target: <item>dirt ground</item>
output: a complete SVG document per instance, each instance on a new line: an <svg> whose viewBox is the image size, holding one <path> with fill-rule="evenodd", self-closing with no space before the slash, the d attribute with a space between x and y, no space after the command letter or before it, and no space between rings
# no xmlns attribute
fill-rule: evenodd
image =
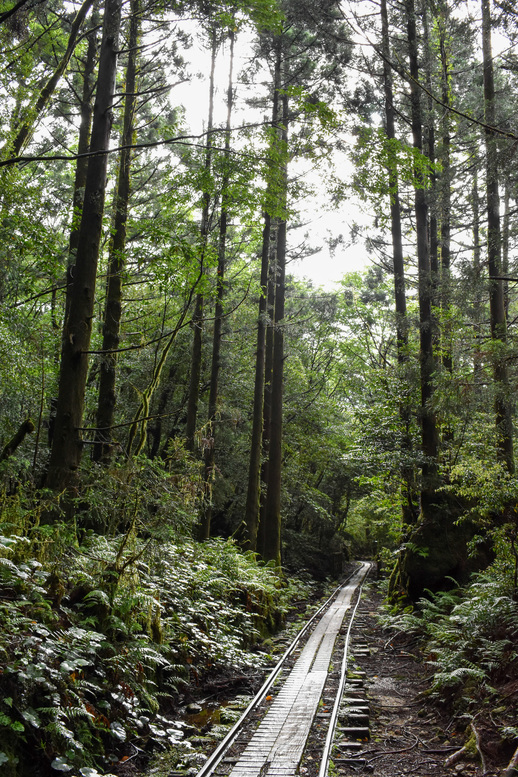
<svg viewBox="0 0 518 777"><path fill-rule="evenodd" d="M373 587L365 592L353 630L351 648L354 658L353 665L365 673L364 684L370 708L370 740L358 755L358 766L337 767L337 774L343 775L368 773L385 777L400 777L406 775L449 777L456 775L471 777L503 775L512 753L502 748L497 731L489 715L480 714L474 722L467 716L459 716L441 709L428 698L432 669L419 654L418 647L408 634L392 634L381 627L376 617L383 598ZM470 739L471 745L469 752L459 752ZM369 652L363 652L358 646L367 644Z"/></svg>

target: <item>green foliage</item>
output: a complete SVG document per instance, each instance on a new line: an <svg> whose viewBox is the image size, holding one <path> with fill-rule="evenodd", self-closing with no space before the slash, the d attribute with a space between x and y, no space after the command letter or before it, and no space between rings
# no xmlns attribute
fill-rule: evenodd
<svg viewBox="0 0 518 777"><path fill-rule="evenodd" d="M140 737L149 742L177 742L182 736L181 728L160 712L176 698L180 687L190 679L223 665L260 664L262 659L248 650L258 637L280 623L296 585L283 586L272 570L258 566L252 555L242 556L232 542L217 541L199 545L186 539L179 542L138 538L133 524L125 535L110 538L89 532L80 544L76 541L65 550L61 538L66 534L62 526L36 526L24 536L12 533L0 534L0 660L4 669L0 676L0 748L7 775L19 777L33 765L34 751L26 761L27 741L40 742L40 757L59 769L106 769L106 756L131 738ZM43 544L47 543L39 561L34 554Z"/></svg>
<svg viewBox="0 0 518 777"><path fill-rule="evenodd" d="M504 466L497 462L490 462L479 456L464 456L462 461L450 469L450 483L445 489L466 501L471 506L468 514L474 515L486 523L488 518L502 512L509 506L518 504L518 479L508 473Z"/></svg>
<svg viewBox="0 0 518 777"><path fill-rule="evenodd" d="M440 165L432 163L429 158L410 145L397 139L389 139L382 128L362 127L358 134L353 153L356 168L353 184L355 191L364 199L370 202L376 209L376 215L386 223L390 215L385 206L386 198L392 199L396 192L390 189L387 171L391 169L397 170L399 177L399 185L429 188L432 175L440 171Z"/></svg>
<svg viewBox="0 0 518 777"><path fill-rule="evenodd" d="M463 703L466 703L466 686L471 686L473 681L487 685L510 672L515 673L518 666L518 654L515 648L518 631L518 607L516 601L503 591L501 582L486 576L481 576L468 588L463 599L453 607L447 618L442 617L428 627L430 633L429 650L436 656L432 662L436 669L433 687L434 692L441 695L457 692ZM473 693L473 702L477 701L478 693Z"/></svg>
<svg viewBox="0 0 518 777"><path fill-rule="evenodd" d="M168 448L165 460L150 460L144 456L134 457L125 461L114 459L108 468L85 460L82 467L83 483L83 492L78 502L76 517L79 526L110 536L133 527L136 533L147 532L155 536L159 533L168 536L189 533L197 514L197 508L201 493L201 486L199 468L180 440L172 443Z"/></svg>
<svg viewBox="0 0 518 777"><path fill-rule="evenodd" d="M374 557L381 548L392 548L397 544L400 533L401 509L401 495L398 481L375 476L369 477L358 476L356 496L347 516L346 528L352 539L353 556L360 557L366 555Z"/></svg>
<svg viewBox="0 0 518 777"><path fill-rule="evenodd" d="M460 711L477 711L484 700L494 692L494 686L516 677L518 670L518 652L516 648L518 633L518 605L510 581L505 579L496 564L490 572L474 576L473 582L464 589L455 588L434 594L427 592L427 598L420 599L414 610L384 617L383 622L392 629L417 635L422 641L427 660L434 670L431 693L438 701L451 703Z"/></svg>

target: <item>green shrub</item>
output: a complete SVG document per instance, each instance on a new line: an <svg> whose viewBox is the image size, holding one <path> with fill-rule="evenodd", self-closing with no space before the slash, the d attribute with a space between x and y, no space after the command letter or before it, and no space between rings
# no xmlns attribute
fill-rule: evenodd
<svg viewBox="0 0 518 777"><path fill-rule="evenodd" d="M59 769L94 775L96 770L109 768L108 756L139 736L155 742L174 744L183 734L163 712L172 709L181 685L221 666L262 665L262 654L249 652L260 633L281 622L293 594L300 596L300 583L282 583L273 570L257 563L253 554L242 554L233 542L218 540L199 544L185 538L175 542L139 538L133 524L124 535L108 538L89 531L82 542L63 547L64 526L40 526L24 537L13 534L0 536L0 756L3 775L14 777L32 774L35 756ZM40 561L32 554L45 548Z"/></svg>

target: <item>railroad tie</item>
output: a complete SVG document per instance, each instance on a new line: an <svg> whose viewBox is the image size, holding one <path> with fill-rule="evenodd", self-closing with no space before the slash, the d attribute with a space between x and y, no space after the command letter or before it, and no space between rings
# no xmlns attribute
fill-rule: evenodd
<svg viewBox="0 0 518 777"><path fill-rule="evenodd" d="M307 642L293 668L250 741L232 769L228 777L295 777L313 721L315 717L327 677L335 643L346 613L351 608L351 599L361 576L359 572L342 590L333 603L321 618Z"/></svg>

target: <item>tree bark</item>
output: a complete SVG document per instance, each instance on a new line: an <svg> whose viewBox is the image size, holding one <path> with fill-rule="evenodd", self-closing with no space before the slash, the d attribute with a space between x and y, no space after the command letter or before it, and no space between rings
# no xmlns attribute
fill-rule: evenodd
<svg viewBox="0 0 518 777"><path fill-rule="evenodd" d="M95 88L95 69L97 61L98 37L96 28L97 12L95 8L92 19L94 27L89 34L83 77L83 86L80 107L81 120L79 129L77 154L81 157L77 159L74 182L72 223L69 240L69 248L65 310L65 320L69 313L73 274L79 240L79 233L85 190L88 165L88 157L84 156L89 150L93 110L93 96Z"/></svg>
<svg viewBox="0 0 518 777"><path fill-rule="evenodd" d="M144 448L147 438L147 429L151 399L161 380L161 374L170 351L180 330L184 327L197 284L200 280L200 275L191 288L188 298L173 330L170 335L158 358L158 351L156 361L149 384L142 393L140 403L129 429L126 450L127 456L138 455ZM134 453L132 448L138 432L139 437Z"/></svg>
<svg viewBox="0 0 518 777"><path fill-rule="evenodd" d="M141 25L140 0L131 0L128 45L128 56L125 85L125 99L121 145L123 149L120 153L118 179L114 202L113 232L109 252L107 285L103 327L102 353L101 357L98 400L93 457L95 461L108 460L113 452L112 429L115 414L116 394L117 352L119 347L122 310L122 275L125 264L126 236L131 186L132 145L135 141L135 115L137 98L138 46Z"/></svg>
<svg viewBox="0 0 518 777"><path fill-rule="evenodd" d="M420 99L422 119L424 133L422 150L431 164L430 179L426 197L428 212L428 244L432 290L432 315L436 318L436 309L439 305L439 286L440 282L439 263L438 205L439 199L437 175L435 171L436 155L435 104L432 96L434 89L432 78L432 44L430 40L427 4L423 3L422 8L424 63L423 74L426 81L428 92L426 96L426 110L422 112L422 104ZM436 323L434 327L434 349L438 351L441 346L439 328ZM437 367L440 360L436 359Z"/></svg>
<svg viewBox="0 0 518 777"><path fill-rule="evenodd" d="M494 406L496 427L496 443L497 457L512 475L514 468L512 415L509 393L509 383L505 349L507 338L507 326L505 310L504 284L501 278L501 245L497 139L492 127L495 127L495 105L494 82L491 40L491 13L489 0L482 0L482 31L485 122L487 211L489 290L491 333L493 344L493 370L495 390Z"/></svg>
<svg viewBox="0 0 518 777"><path fill-rule="evenodd" d="M261 489L261 470L264 392L265 380L267 314L267 293L269 261L271 216L265 212L262 242L259 308L257 330L253 408L252 415L252 429L245 515L245 520L247 532L245 548L253 551L257 550L257 536L260 511Z"/></svg>
<svg viewBox="0 0 518 777"><path fill-rule="evenodd" d="M266 499L269 480L271 424L272 392L272 381L273 367L275 300L277 264L277 254L278 218L273 218L270 224L270 233L267 288L266 307L265 367L264 391L263 396L261 452L262 458L260 477L259 512L259 524L257 532L257 552L264 558L265 542L265 535L267 526L266 511Z"/></svg>
<svg viewBox="0 0 518 777"><path fill-rule="evenodd" d="M441 99L445 108L441 121L441 139L440 160L442 171L440 177L440 265L441 279L440 284L443 327L441 355L444 367L450 375L453 371L451 304L451 115L450 64L447 40L448 32L448 13L446 3L440 2L437 20L441 66Z"/></svg>
<svg viewBox="0 0 518 777"><path fill-rule="evenodd" d="M474 344L473 353L473 377L475 386L475 390L478 394L482 383L482 374L483 370L482 357L482 334L483 304L481 284L481 273L482 273L481 262L480 217L478 177L476 165L474 166L473 175L473 181L471 193L471 200L473 220L473 264L474 280L473 327Z"/></svg>
<svg viewBox="0 0 518 777"><path fill-rule="evenodd" d="M509 258L510 236L510 227L511 223L510 212L510 186L509 175L504 174L504 210L502 222L502 270L503 282L504 306L506 322L509 320L509 281L505 279L509 276Z"/></svg>
<svg viewBox="0 0 518 777"><path fill-rule="evenodd" d="M415 482L413 468L409 461L412 454L412 442L410 430L411 412L406 375L409 358L408 349L408 326L406 304L406 288L399 188L399 180L396 155L392 154L387 171L390 197L391 231L394 280L394 294L396 318L396 349L401 388L401 399L399 403L399 418L402 435L401 444L402 517L404 525L413 524L417 519L417 512L414 506ZM386 132L389 140L396 140L395 115L392 76L388 16L386 0L381 0L382 43Z"/></svg>
<svg viewBox="0 0 518 777"><path fill-rule="evenodd" d="M9 458L15 451L23 441L27 435L31 433L35 430L35 426L33 420L28 417L20 426L16 433L4 447L0 455L0 462L1 462Z"/></svg>
<svg viewBox="0 0 518 777"><path fill-rule="evenodd" d="M282 457L283 406L284 370L284 327L285 305L286 245L287 223L285 214L280 218L277 234L276 268L275 279L275 311L273 327L273 362L271 392L271 430L270 437L268 479L265 506L264 543L263 556L265 561L273 561L277 567L281 567L281 491ZM288 95L283 91L280 139L282 172L280 186L281 210L286 210L287 187L288 107Z"/></svg>
<svg viewBox="0 0 518 777"><path fill-rule="evenodd" d="M82 423L94 305L96 279L102 229L107 169L107 151L109 147L121 14L120 0L105 0L103 28L90 150L98 153L90 158L87 175L78 249L71 295L71 308L64 324L59 379L59 389L53 442L47 474L47 486L55 490L69 489L73 486L82 455Z"/></svg>
<svg viewBox="0 0 518 777"><path fill-rule="evenodd" d="M426 513L428 507L433 499L437 484L437 469L438 437L435 413L433 405L435 362L434 350L435 328L432 305L434 293L428 238L428 208L425 184L422 171L416 168L414 175L416 180L415 189L415 210L417 241L420 331L421 434L423 459L422 471L421 504L422 512ZM423 154L422 114L420 97L417 37L414 0L406 0L407 32L409 53L411 120L414 149Z"/></svg>
<svg viewBox="0 0 518 777"><path fill-rule="evenodd" d="M204 448L204 490L205 494L203 514L200 526L200 540L208 539L210 535L212 512L212 484L214 477L216 442L216 434L215 423L219 390L219 385L223 316L224 312L223 305L225 290L226 248L228 217L228 210L230 205L228 192L229 180L228 164L230 160L230 137L233 101L233 72L235 35L231 30L230 37L230 52L229 79L227 93L227 111L224 158L227 166L224 173L222 183L222 200L220 216L216 292L210 384L209 393L207 432L205 436L207 441Z"/></svg>
<svg viewBox="0 0 518 777"><path fill-rule="evenodd" d="M273 276L277 241L277 227L275 219L272 215L273 183L269 181L266 196L261 258L260 292L257 331L257 344L255 370L252 434L245 513L246 533L245 548L264 554L264 518L265 494L261 489L261 482L268 483L268 467L270 432L271 388L271 378L273 354L273 331L271 325L273 317L275 288ZM279 119L279 98L281 67L280 48L276 53L274 76L272 110L272 127L277 127ZM271 160L270 168L274 167Z"/></svg>

